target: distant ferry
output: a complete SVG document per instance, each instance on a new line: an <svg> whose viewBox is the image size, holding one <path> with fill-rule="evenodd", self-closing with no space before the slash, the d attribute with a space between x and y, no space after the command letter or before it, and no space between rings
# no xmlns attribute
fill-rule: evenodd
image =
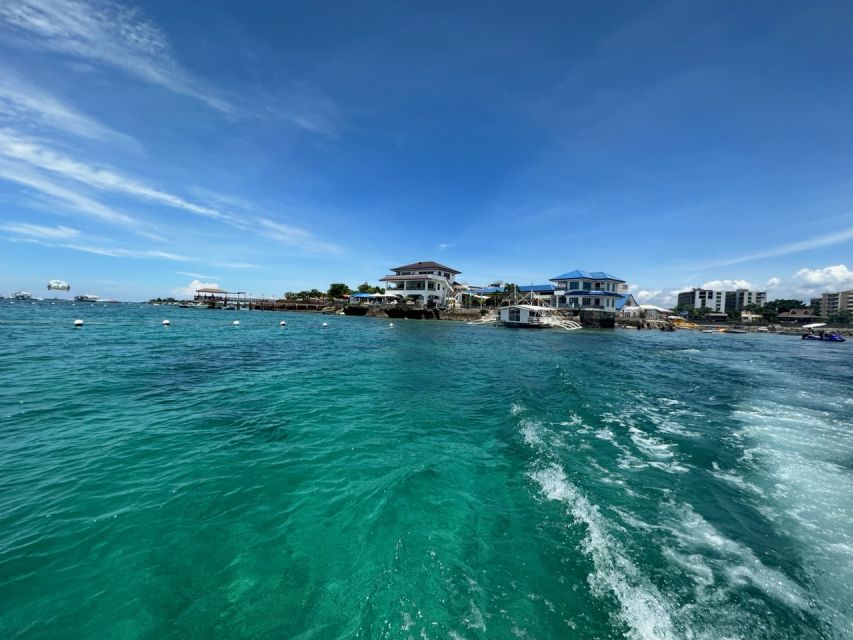
<svg viewBox="0 0 853 640"><path fill-rule="evenodd" d="M32 300L32 295L28 292L22 290L16 292L13 296L15 300Z"/></svg>
<svg viewBox="0 0 853 640"><path fill-rule="evenodd" d="M74 300L78 302L99 302L99 296L90 294L82 294L74 296Z"/></svg>

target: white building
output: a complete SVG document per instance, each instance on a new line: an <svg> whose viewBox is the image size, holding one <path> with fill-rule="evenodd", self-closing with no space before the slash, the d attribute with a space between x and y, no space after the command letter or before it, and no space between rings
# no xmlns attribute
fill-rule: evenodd
<svg viewBox="0 0 853 640"><path fill-rule="evenodd" d="M827 316L838 313L841 311L849 311L853 312L853 290L842 291L822 294L820 309L819 313L823 316Z"/></svg>
<svg viewBox="0 0 853 640"><path fill-rule="evenodd" d="M751 305L757 305L763 307L766 303L767 296L766 291L756 291L742 288L734 291L728 291L725 293L726 301L725 308L730 311L742 310Z"/></svg>
<svg viewBox="0 0 853 640"><path fill-rule="evenodd" d="M678 293L678 305L685 305L693 307L694 309L707 308L715 312L722 313L726 312L726 292L699 288L693 288L691 291Z"/></svg>
<svg viewBox="0 0 853 640"><path fill-rule="evenodd" d="M386 283L386 293L397 295L405 301L411 301L418 305L446 307L449 300L455 296L454 287L456 283L455 278L460 272L433 261L422 261L390 269L395 273L381 278L381 282Z"/></svg>
<svg viewBox="0 0 853 640"><path fill-rule="evenodd" d="M615 313L617 309L617 302L622 299L624 295L621 291L625 281L605 272L591 272L580 270L575 270L549 279L555 284L554 297L556 302L554 306L562 308L594 308Z"/></svg>

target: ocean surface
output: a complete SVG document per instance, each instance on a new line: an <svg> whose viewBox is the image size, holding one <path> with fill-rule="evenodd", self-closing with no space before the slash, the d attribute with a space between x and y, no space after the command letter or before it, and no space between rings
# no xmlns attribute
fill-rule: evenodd
<svg viewBox="0 0 853 640"><path fill-rule="evenodd" d="M396 321L290 313L214 311L124 304L0 303L0 638L162 639L167 638L413 638L848 639L853 637L853 342L823 344L783 336L622 331L539 332L431 321Z"/></svg>

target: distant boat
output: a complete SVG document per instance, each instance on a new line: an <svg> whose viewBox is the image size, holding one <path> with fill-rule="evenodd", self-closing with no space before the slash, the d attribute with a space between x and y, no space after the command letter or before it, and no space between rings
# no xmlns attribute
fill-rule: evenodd
<svg viewBox="0 0 853 640"><path fill-rule="evenodd" d="M13 298L16 300L32 300L32 295L28 292L21 290L14 293Z"/></svg>
<svg viewBox="0 0 853 640"><path fill-rule="evenodd" d="M74 297L74 300L78 302L97 302L100 300L99 296L90 294L82 294Z"/></svg>
<svg viewBox="0 0 853 640"><path fill-rule="evenodd" d="M512 300L507 304L498 309L498 319L505 327L534 329L545 328L561 328L567 330L581 329L583 327L579 323L554 313L554 309L538 300L523 297L519 300L514 293Z"/></svg>

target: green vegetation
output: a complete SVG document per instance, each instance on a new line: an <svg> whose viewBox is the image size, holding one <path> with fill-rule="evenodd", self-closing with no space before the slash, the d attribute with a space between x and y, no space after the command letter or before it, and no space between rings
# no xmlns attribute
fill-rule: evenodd
<svg viewBox="0 0 853 640"><path fill-rule="evenodd" d="M329 288L327 293L328 297L335 299L338 298L342 298L347 296L353 291L346 284L342 283L332 283Z"/></svg>

